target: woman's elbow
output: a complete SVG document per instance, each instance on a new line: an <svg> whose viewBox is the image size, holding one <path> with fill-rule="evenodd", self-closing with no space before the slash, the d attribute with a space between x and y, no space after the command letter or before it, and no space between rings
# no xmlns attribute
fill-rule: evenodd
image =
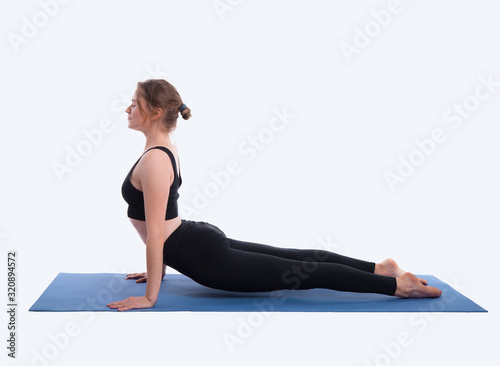
<svg viewBox="0 0 500 366"><path fill-rule="evenodd" d="M148 232L146 239L146 245L155 245L162 244L163 246L164 241L164 237L163 232L153 230L152 232Z"/></svg>

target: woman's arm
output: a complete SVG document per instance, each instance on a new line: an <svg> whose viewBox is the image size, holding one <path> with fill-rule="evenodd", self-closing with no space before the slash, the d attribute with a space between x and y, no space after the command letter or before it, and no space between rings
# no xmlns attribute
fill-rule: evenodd
<svg viewBox="0 0 500 366"><path fill-rule="evenodd" d="M135 229L137 230L138 234L145 245L146 245L147 241L147 233L146 222L144 221L137 222L136 220L132 219L131 218L131 222ZM127 274L126 279L135 279L137 284L138 283L142 283L147 281L147 272L142 272L144 273L133 273ZM162 281L166 273L166 269L167 265L165 264L163 265L162 276Z"/></svg>
<svg viewBox="0 0 500 366"><path fill-rule="evenodd" d="M147 275L147 283L145 296L135 297L130 297L126 299L108 304L112 308L118 308L118 310L127 310L135 308L146 308L154 306L157 300L160 287L164 272L163 256L164 234L164 223L170 185L173 178L173 168L170 168L168 156L161 150L154 149L145 154L136 168L137 174L140 180L144 197L145 209L145 215L147 228L146 249Z"/></svg>
<svg viewBox="0 0 500 366"><path fill-rule="evenodd" d="M173 177L173 170L171 170L167 161L170 162L167 155L161 150L153 149L148 154L139 172L144 196L145 208L145 214L147 230L146 251L146 257L148 278L145 296L154 304L157 300L160 287L163 276L163 270L164 266L163 261L164 229L165 216L169 193L170 184Z"/></svg>

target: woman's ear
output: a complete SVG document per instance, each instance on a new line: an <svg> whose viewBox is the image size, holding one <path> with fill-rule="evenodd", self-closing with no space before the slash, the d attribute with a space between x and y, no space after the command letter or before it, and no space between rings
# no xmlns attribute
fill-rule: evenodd
<svg viewBox="0 0 500 366"><path fill-rule="evenodd" d="M161 116L163 111L161 110L163 109L157 108L156 108L153 113L153 119L157 119Z"/></svg>

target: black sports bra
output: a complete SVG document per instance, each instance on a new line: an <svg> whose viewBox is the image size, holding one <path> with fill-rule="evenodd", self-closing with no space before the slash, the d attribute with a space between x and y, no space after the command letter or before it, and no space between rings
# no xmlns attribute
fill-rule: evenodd
<svg viewBox="0 0 500 366"><path fill-rule="evenodd" d="M174 180L170 187L169 195L167 205L165 219L166 220L174 218L178 216L178 208L177 201L179 197L178 189L182 183L182 179L180 175L180 169L178 176L174 155L169 149L163 146L155 146L145 151L133 166L127 175L122 185L121 192L122 190L122 196L129 206L128 207L127 214L129 218L145 221L145 213L143 192L134 187L130 181L130 177L135 167L145 153L152 149L158 148L166 152L169 156L171 160L174 173Z"/></svg>

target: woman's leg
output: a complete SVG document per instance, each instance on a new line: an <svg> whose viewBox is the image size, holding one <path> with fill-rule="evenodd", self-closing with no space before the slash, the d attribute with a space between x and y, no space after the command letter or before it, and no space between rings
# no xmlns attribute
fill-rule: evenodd
<svg viewBox="0 0 500 366"><path fill-rule="evenodd" d="M400 277L406 272L401 269L394 260L389 258L379 263L370 262L341 255L330 251L315 249L305 249L283 248L262 244L249 242L228 238L229 243L232 248L250 252L266 254L288 259L324 262L343 264L355 268L371 273L392 277ZM422 284L427 285L427 280L418 278Z"/></svg>
<svg viewBox="0 0 500 366"><path fill-rule="evenodd" d="M211 287L228 291L251 292L271 291L286 289L301 289L324 288L341 291L381 293L388 295L394 295L396 290L396 279L392 277L382 276L344 264L324 261L329 258L323 253L323 257L317 255L313 252L292 250L289 252L278 250L281 254L289 255L300 259L285 258L268 253L275 253L278 248L247 245L243 245L245 250L240 249L242 244L232 239L218 242L214 255L206 255L204 267L198 265L199 270L192 278L202 284ZM210 266L205 265L210 262Z"/></svg>
<svg viewBox="0 0 500 366"><path fill-rule="evenodd" d="M238 243L227 238L220 229L206 222L184 222L183 229L173 233L166 241L164 249L164 263L175 269L203 285L221 290L251 292L271 291L285 289L301 289L324 288L343 291L379 293L404 297L408 294L416 294L421 297L429 295L432 288L423 286L419 283L415 284L409 273L397 278L372 273L343 264L317 261L312 251L312 258L290 259L259 252L265 249L274 251L274 249L259 247L257 252L248 251L253 245L242 245L247 250L237 249Z"/></svg>
<svg viewBox="0 0 500 366"><path fill-rule="evenodd" d="M325 250L313 249L306 249L284 248L267 245L228 238L228 241L231 248L249 252L265 254L282 258L303 261L324 262L341 264L374 274L375 268L375 263L356 259Z"/></svg>

